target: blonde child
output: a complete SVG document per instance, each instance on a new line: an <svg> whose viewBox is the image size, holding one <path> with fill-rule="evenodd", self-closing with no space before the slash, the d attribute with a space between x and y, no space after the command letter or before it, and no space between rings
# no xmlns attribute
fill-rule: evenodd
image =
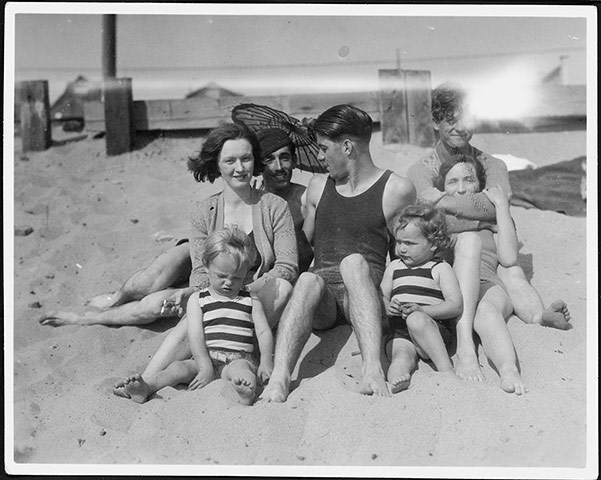
<svg viewBox="0 0 601 480"><path fill-rule="evenodd" d="M484 352L499 374L501 387L507 393L524 394L528 391L520 375L515 349L506 322L513 311L513 306L505 286L497 274L497 268L499 264L505 267L510 267L517 264L518 252L518 241L514 223L510 213L509 197L498 187L484 189L485 181L484 172L480 163L474 158L460 154L452 157L450 161L443 163L440 168L438 184L444 189L445 195L454 196L468 195L482 191L494 205L496 210L496 236L489 230L481 230L475 233L479 237L481 245L480 270L480 287L477 306L473 320L473 328L480 338Z"/></svg>
<svg viewBox="0 0 601 480"><path fill-rule="evenodd" d="M165 369L145 379L140 375L128 377L123 385L114 387L114 394L143 403L154 393L164 387L177 385L181 383L189 383L188 390L202 388L218 377L230 382L238 395L240 404L250 405L255 401L258 378L264 381L268 379L273 369L273 354L274 340L262 307L261 303L242 287L248 270L256 261L256 251L251 239L236 226L227 226L214 232L207 238L203 253L203 263L208 272L209 286L191 295L187 304L188 326L188 338L193 358L173 362ZM257 367L253 354L255 333L260 353L260 361Z"/></svg>
<svg viewBox="0 0 601 480"><path fill-rule="evenodd" d="M385 271L381 285L386 312L389 317L389 329L385 341L386 354L391 361L387 376L392 394L408 388L412 374L417 366L418 358L431 359L438 372L452 372L453 368L445 344L451 340L452 336L448 329L448 321L462 312L462 300L458 282L452 268L440 257L451 241L447 235L444 215L427 202L419 202L405 208L396 220L394 227L396 260L392 260Z"/></svg>

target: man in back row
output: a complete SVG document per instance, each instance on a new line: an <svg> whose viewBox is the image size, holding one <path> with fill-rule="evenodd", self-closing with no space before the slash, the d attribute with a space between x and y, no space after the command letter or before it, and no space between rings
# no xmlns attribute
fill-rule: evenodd
<svg viewBox="0 0 601 480"><path fill-rule="evenodd" d="M188 298L195 290L187 285L192 268L187 240L182 240L176 245L155 258L148 266L133 273L116 292L97 296L86 302L90 309L83 313L68 311L47 312L38 319L41 324L54 326L103 324L108 325L138 325L149 324L160 318L178 316L182 317ZM295 147L287 133L280 129L271 128L257 133L265 167L262 174L264 189L283 198L288 204L294 221L299 257L299 268L301 272L308 268L312 260L313 253L302 229L304 220L302 210L301 199L306 189L303 185L291 183L292 173L296 163Z"/></svg>
<svg viewBox="0 0 601 480"><path fill-rule="evenodd" d="M362 359L362 377L359 387L360 394L390 396L380 361L382 309L379 287L385 268L388 250L390 225L393 219L401 209L415 200L415 190L412 183L388 170L384 171L374 165L369 148L372 131L372 119L366 112L349 105L338 105L327 110L318 117L313 126L320 150L320 159L326 162L330 175L314 175L307 188L307 200L304 230L307 238L314 246L314 266L307 272L301 274L278 326L273 373L261 397L266 402L284 402L288 398L292 373L312 329L325 330L340 324L350 323L356 335Z"/></svg>
<svg viewBox="0 0 601 480"><path fill-rule="evenodd" d="M444 83L432 92L432 116L434 129L438 132L439 140L433 151L409 168L408 176L415 186L420 197L431 201L446 212L449 232L456 233L479 230L483 228L493 229L496 216L495 208L484 193L448 197L434 186L441 164L450 159L453 154L460 153L476 158L483 166L486 174L486 188L498 186L509 196L511 192L507 168L503 161L484 153L470 144L472 133L465 90L458 84ZM479 380L483 378L478 363L473 338L473 321L478 297L480 252L479 247L468 242L464 244L458 239L453 267L458 278L462 292L464 309L457 322L457 350L455 368L457 375L467 380ZM556 300L546 310L539 295L529 282L520 266L505 268L499 265L498 274L505 285L514 307L515 314L525 322L565 330L570 328L570 314L564 301Z"/></svg>

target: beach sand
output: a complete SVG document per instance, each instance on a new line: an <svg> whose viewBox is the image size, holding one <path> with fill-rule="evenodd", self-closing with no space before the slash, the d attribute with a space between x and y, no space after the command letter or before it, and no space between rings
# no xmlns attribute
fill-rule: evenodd
<svg viewBox="0 0 601 480"><path fill-rule="evenodd" d="M14 318L7 318L6 341L13 340L14 396L13 400L14 432L7 460L15 469L33 467L44 473L78 463L77 473L90 464L152 466L145 472L166 473L158 465L245 466L238 474L249 475L255 466L289 466L287 474L304 474L303 466L322 467L321 474L334 474L325 467L352 466L350 470L334 470L340 475L377 476L383 472L373 467L521 467L505 473L525 477L531 474L522 467L554 468L558 473L579 476L597 453L587 442L587 321L597 321L587 316L586 220L550 212L511 207L521 243L520 262L547 305L558 297L568 301L573 327L569 332L527 325L514 316L509 321L524 379L530 391L522 397L502 392L497 375L480 351L480 360L486 379L483 383L469 383L438 374L422 361L408 390L389 399L355 394L361 369L356 340L348 326L310 337L293 376L293 389L287 403L243 407L235 402L228 385L219 379L200 391L188 392L184 387L163 389L144 406L113 395L111 385L126 375L141 371L175 321L159 321L145 327L52 327L39 325L36 319L43 310L81 306L87 298L117 289L127 276L186 235L189 202L220 190L222 184L197 184L185 168L188 155L200 148L200 136L138 137L135 152L107 158L104 139L84 138L60 142L46 151L21 154L15 138L14 183L14 225L33 227L31 235L14 237ZM477 134L473 143L491 153L508 153L529 159L540 166L586 154L585 132L556 132L521 135ZM371 143L375 163L402 173L428 150L408 145L383 145L378 132ZM456 469L444 468L436 476L457 475ZM309 176L300 172L294 178L305 183Z"/></svg>

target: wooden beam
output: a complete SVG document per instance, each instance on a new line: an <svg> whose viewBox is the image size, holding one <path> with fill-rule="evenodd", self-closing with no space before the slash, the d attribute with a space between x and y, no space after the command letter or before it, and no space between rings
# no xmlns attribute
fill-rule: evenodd
<svg viewBox="0 0 601 480"><path fill-rule="evenodd" d="M17 90L20 106L20 114L22 146L22 152L33 151L40 151L48 149L52 144L51 132L50 110L48 88L48 81L44 80L38 80L36 81L25 81L17 83Z"/></svg>
<svg viewBox="0 0 601 480"><path fill-rule="evenodd" d="M166 100L145 100L133 102L133 119L135 131L212 129L221 123L231 121L231 109L241 103L254 103L269 106L283 111L300 120L304 118L315 118L332 105L348 103L354 105L370 114L375 123L379 123L384 131L382 119L388 112L380 109L379 92L353 92L347 93L249 97L245 96L226 97L218 99L201 99L197 98ZM541 112L531 118L546 117L545 124L559 125L570 123L576 118L586 119L585 86L540 86L537 105L531 109L535 112ZM429 101L430 92L421 89L420 94L410 95L411 109L413 116L410 123L407 116L405 142L414 142L424 145L428 143L427 136L428 129L426 124L430 122ZM86 102L84 106L85 128L91 132L105 131L105 110L102 102ZM512 120L516 125L526 121L531 125L532 119ZM555 118L554 122L549 122L549 118Z"/></svg>

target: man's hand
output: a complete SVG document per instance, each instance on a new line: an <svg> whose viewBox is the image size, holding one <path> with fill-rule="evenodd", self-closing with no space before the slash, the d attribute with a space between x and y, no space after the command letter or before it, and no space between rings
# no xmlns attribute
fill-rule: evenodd
<svg viewBox="0 0 601 480"><path fill-rule="evenodd" d="M193 290L186 288L175 290L171 296L164 300L162 306L161 311L161 315L169 314L170 315L176 316L181 318L185 312L185 305L187 305L188 300Z"/></svg>

